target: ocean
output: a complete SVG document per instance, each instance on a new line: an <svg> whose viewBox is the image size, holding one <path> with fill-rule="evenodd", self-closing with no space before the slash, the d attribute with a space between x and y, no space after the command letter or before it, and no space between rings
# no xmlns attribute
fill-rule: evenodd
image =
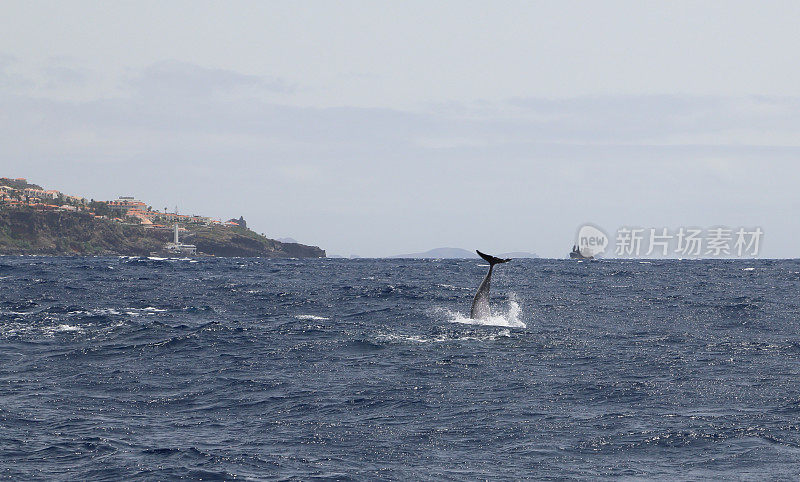
<svg viewBox="0 0 800 482"><path fill-rule="evenodd" d="M0 478L15 480L337 480L710 479L797 480L800 475L800 262L795 260L635 261L516 260L496 267L492 283L493 317L479 324L466 318L474 294L488 267L482 260L198 259L169 260L107 257L0 257Z"/></svg>

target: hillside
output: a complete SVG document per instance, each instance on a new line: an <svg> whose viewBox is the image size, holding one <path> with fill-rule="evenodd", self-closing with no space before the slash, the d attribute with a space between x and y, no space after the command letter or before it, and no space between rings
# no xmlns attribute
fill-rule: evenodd
<svg viewBox="0 0 800 482"><path fill-rule="evenodd" d="M169 230L149 229L138 225L121 223L99 218L84 212L40 211L32 209L0 209L0 254L83 255L130 255L147 256L150 252L158 250L173 237ZM201 254L215 256L270 257L282 258L291 257L325 257L325 251L320 248L293 243L283 243L263 237L245 228L217 226L192 227L184 237L185 242L195 244Z"/></svg>

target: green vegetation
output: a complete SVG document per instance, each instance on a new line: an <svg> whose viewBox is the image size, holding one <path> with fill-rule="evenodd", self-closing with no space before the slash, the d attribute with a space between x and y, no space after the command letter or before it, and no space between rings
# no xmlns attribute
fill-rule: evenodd
<svg viewBox="0 0 800 482"><path fill-rule="evenodd" d="M107 202L100 201L96 201L92 200L89 204L89 208L96 214L99 216L117 217L121 218L125 216L125 211L121 209L115 208L110 207Z"/></svg>
<svg viewBox="0 0 800 482"><path fill-rule="evenodd" d="M7 186L13 189L22 190L28 188L38 189L41 190L42 188L41 186L34 184L29 184L27 181L7 178L0 178L0 186Z"/></svg>

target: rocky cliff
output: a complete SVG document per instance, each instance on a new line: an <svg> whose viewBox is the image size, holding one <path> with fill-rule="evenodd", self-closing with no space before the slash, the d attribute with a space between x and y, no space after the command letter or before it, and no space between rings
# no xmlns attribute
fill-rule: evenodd
<svg viewBox="0 0 800 482"><path fill-rule="evenodd" d="M171 231L153 229L96 218L87 213L51 211L44 212L31 209L0 209L0 254L83 255L121 255L144 256L163 247L172 237ZM199 253L215 256L270 257L325 257L325 251L317 247L293 243L282 243L259 235L243 227L211 226L189 227L189 232L182 236L182 241L196 245Z"/></svg>

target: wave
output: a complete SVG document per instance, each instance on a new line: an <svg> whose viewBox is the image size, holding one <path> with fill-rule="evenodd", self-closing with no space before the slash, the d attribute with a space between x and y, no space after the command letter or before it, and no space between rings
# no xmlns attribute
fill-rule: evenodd
<svg viewBox="0 0 800 482"><path fill-rule="evenodd" d="M324 321L329 320L329 318L321 316L304 314L305 315L296 315L295 318L299 320L305 320Z"/></svg>
<svg viewBox="0 0 800 482"><path fill-rule="evenodd" d="M393 334L380 334L376 337L379 341L392 342L433 343L467 341L494 341L500 338L507 338L511 337L510 330L504 329L496 333L481 335L474 335L452 336L446 334L442 334L435 336L405 335Z"/></svg>
<svg viewBox="0 0 800 482"><path fill-rule="evenodd" d="M56 327L56 331L81 331L81 327L65 324L61 324Z"/></svg>

